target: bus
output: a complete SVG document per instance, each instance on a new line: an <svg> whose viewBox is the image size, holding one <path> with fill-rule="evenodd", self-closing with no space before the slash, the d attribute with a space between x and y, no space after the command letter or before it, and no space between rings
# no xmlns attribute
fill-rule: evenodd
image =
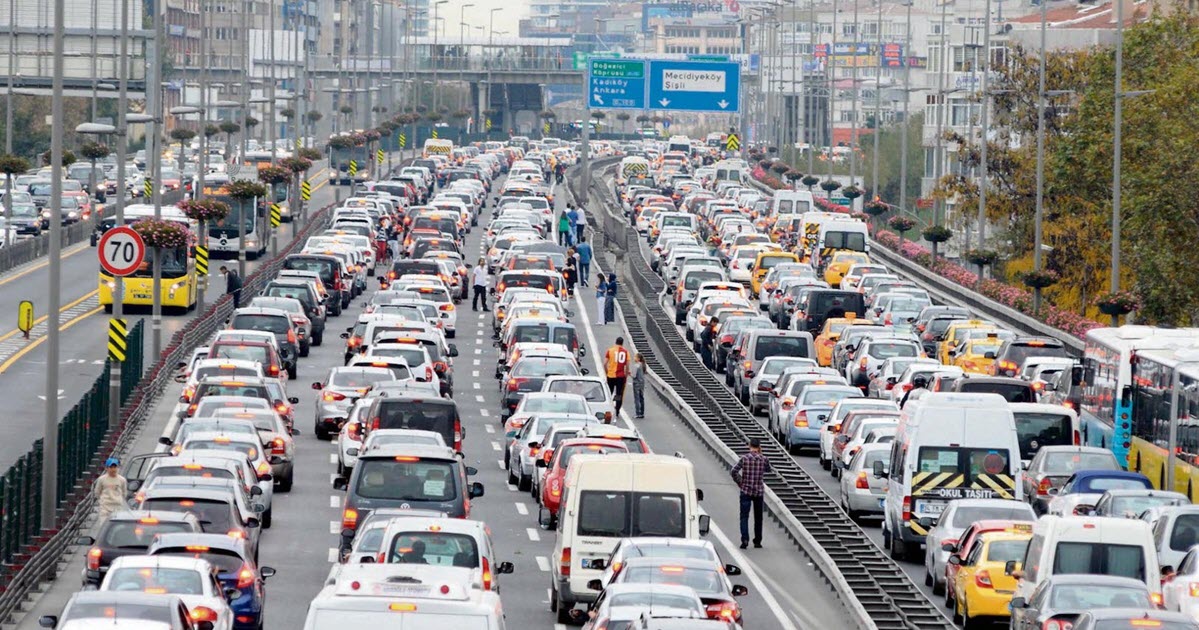
<svg viewBox="0 0 1199 630"><path fill-rule="evenodd" d="M197 277L193 249L197 226L175 206L162 206L160 215L162 219L179 223L186 227L192 235L193 242L187 246L162 252L161 269L161 302L163 307L186 311L193 309L197 300ZM123 283L122 304L126 306L152 306L154 282L150 256L148 252L145 262L132 275L125 277ZM98 300L108 314L113 311L115 281L113 277L99 270ZM130 225L140 220L154 217L155 211L154 206L149 204L133 204L124 209L124 225Z"/></svg>
<svg viewBox="0 0 1199 630"><path fill-rule="evenodd" d="M1187 347L1199 343L1199 329L1166 329L1136 325L1127 325L1116 328L1097 328L1086 332L1083 362L1082 392L1079 412L1083 444L1110 449L1125 469L1130 465L1129 455L1133 445L1132 420L1136 412L1134 390L1134 369L1144 352Z"/></svg>
<svg viewBox="0 0 1199 630"><path fill-rule="evenodd" d="M214 198L228 204L231 209L230 215L222 221L212 223L208 227L208 238L207 247L212 255L223 254L232 254L235 258L239 252L241 231L244 228L247 259L255 259L267 251L268 218L263 206L264 200L256 199L248 202L236 199L228 195L227 187L231 180L226 174L213 174L205 179L205 187L201 192L202 196Z"/></svg>

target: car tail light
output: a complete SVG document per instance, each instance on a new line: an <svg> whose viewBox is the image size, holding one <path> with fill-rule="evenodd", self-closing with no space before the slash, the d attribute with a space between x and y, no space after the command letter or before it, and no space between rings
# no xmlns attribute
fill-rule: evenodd
<svg viewBox="0 0 1199 630"><path fill-rule="evenodd" d="M461 420L456 418L454 422L454 447L456 451L461 452L462 448L463 431L462 430Z"/></svg>
<svg viewBox="0 0 1199 630"><path fill-rule="evenodd" d="M488 557L482 557L482 572L483 590L490 590L492 586L492 582L493 578Z"/></svg>
<svg viewBox="0 0 1199 630"><path fill-rule="evenodd" d="M707 605L705 609L709 619L719 620L727 622L735 620L738 616L738 605L734 602L721 602Z"/></svg>
<svg viewBox="0 0 1199 630"><path fill-rule="evenodd" d="M904 496L902 502L902 520L906 522L911 520L911 513L912 501L911 496Z"/></svg>
<svg viewBox="0 0 1199 630"><path fill-rule="evenodd" d="M238 573L237 589L246 589L254 585L255 577L253 571L245 564Z"/></svg>
<svg viewBox="0 0 1199 630"><path fill-rule="evenodd" d="M357 346L361 343L361 339L356 336L351 336L347 341L347 345L349 348L353 348Z"/></svg>
<svg viewBox="0 0 1199 630"><path fill-rule="evenodd" d="M508 386L508 391L517 391L520 385L528 380L527 378L519 377L509 379L507 386Z"/></svg>
<svg viewBox="0 0 1199 630"><path fill-rule="evenodd" d="M280 402L275 405L275 409L278 413L282 415L287 415L290 411L290 406L286 403Z"/></svg>
<svg viewBox="0 0 1199 630"><path fill-rule="evenodd" d="M787 410L793 408L794 404L794 398L790 397L785 398L781 405L782 409Z"/></svg>
<svg viewBox="0 0 1199 630"><path fill-rule="evenodd" d="M1073 627L1073 623L1069 621L1057 619L1050 619L1045 621L1042 627L1042 630L1071 630Z"/></svg>
<svg viewBox="0 0 1199 630"><path fill-rule="evenodd" d="M859 369L863 371L867 369L868 365L868 361L867 357L862 357L862 358L859 363Z"/></svg>
<svg viewBox="0 0 1199 630"><path fill-rule="evenodd" d="M549 488L550 495L554 497L561 497L561 479L555 478L550 481Z"/></svg>
<svg viewBox="0 0 1199 630"><path fill-rule="evenodd" d="M806 428L809 426L808 419L806 411L799 411L794 421L794 426L798 428Z"/></svg>
<svg viewBox="0 0 1199 630"><path fill-rule="evenodd" d="M264 461L258 464L256 468L256 472L259 479L263 479L266 475L270 474L271 470L269 463Z"/></svg>
<svg viewBox="0 0 1199 630"><path fill-rule="evenodd" d="M562 552L560 558L560 571L561 577L570 577L572 555L572 551L570 547L565 547Z"/></svg>
<svg viewBox="0 0 1199 630"><path fill-rule="evenodd" d="M980 570L975 576L974 580L976 585L980 588L991 589L995 588L994 587L988 570Z"/></svg>
<svg viewBox="0 0 1199 630"><path fill-rule="evenodd" d="M1074 429L1073 434L1073 444L1077 446L1081 444L1081 436L1080 431ZM1073 410L1074 407L1072 403L1067 401L1065 405Z"/></svg>
<svg viewBox="0 0 1199 630"><path fill-rule="evenodd" d="M425 380L428 381L432 380L433 376L433 369L429 366L425 366Z"/></svg>
<svg viewBox="0 0 1199 630"><path fill-rule="evenodd" d="M301 317L297 316L292 318L292 322L297 325L301 326L308 323L307 317Z"/></svg>
<svg viewBox="0 0 1199 630"><path fill-rule="evenodd" d="M189 615L193 622L217 622L217 614L213 609L203 606L198 606L190 610Z"/></svg>
<svg viewBox="0 0 1199 630"><path fill-rule="evenodd" d="M340 393L336 392L329 391L325 391L322 396L322 399L327 402L333 402L345 400L346 396Z"/></svg>
<svg viewBox="0 0 1199 630"><path fill-rule="evenodd" d="M194 414L197 408L197 403L191 403L188 408L187 411L187 416L190 417Z"/></svg>
<svg viewBox="0 0 1199 630"><path fill-rule="evenodd" d="M864 471L860 471L857 476L855 482L855 489L869 489L868 479L866 474Z"/></svg>
<svg viewBox="0 0 1199 630"><path fill-rule="evenodd" d="M1018 367L1014 362L1006 360L998 361L997 368L998 375L1009 376L1013 376L1018 368Z"/></svg>
<svg viewBox="0 0 1199 630"><path fill-rule="evenodd" d="M189 385L183 392L181 396L184 400L190 402L191 399L195 392L195 387Z"/></svg>
<svg viewBox="0 0 1199 630"><path fill-rule="evenodd" d="M893 383L888 382L885 386L885 390L889 391L893 389L895 384Z"/></svg>
<svg viewBox="0 0 1199 630"><path fill-rule="evenodd" d="M1040 480L1037 487L1037 494L1042 496L1044 495L1048 495L1048 491L1052 488L1050 478L1046 477Z"/></svg>
<svg viewBox="0 0 1199 630"><path fill-rule="evenodd" d="M454 304L446 303L448 304L443 304L439 306L439 310L447 312L454 311L455 309Z"/></svg>
<svg viewBox="0 0 1199 630"><path fill-rule="evenodd" d="M227 531L227 536L237 539L245 539L246 535L244 531L238 528L234 528Z"/></svg>
<svg viewBox="0 0 1199 630"><path fill-rule="evenodd" d="M279 376L280 372L280 365L273 364L268 368L268 372L270 376L275 377Z"/></svg>
<svg viewBox="0 0 1199 630"><path fill-rule="evenodd" d="M889 312L885 317L884 320L884 325L890 326L893 323L892 316Z"/></svg>
<svg viewBox="0 0 1199 630"><path fill-rule="evenodd" d="M285 454L285 445L284 441L281 437L277 437L272 440L272 454L277 455L281 455Z"/></svg>
<svg viewBox="0 0 1199 630"><path fill-rule="evenodd" d="M98 571L100 568L100 564L102 557L102 550L97 547L92 547L87 554L87 567L89 570Z"/></svg>
<svg viewBox="0 0 1199 630"><path fill-rule="evenodd" d="M343 529L356 529L358 518L358 511L348 507L343 510L342 523Z"/></svg>

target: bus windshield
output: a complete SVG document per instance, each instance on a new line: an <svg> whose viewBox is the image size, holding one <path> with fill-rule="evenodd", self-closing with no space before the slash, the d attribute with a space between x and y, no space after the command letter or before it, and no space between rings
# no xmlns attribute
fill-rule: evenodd
<svg viewBox="0 0 1199 630"><path fill-rule="evenodd" d="M163 279L177 278L188 274L188 250L183 248L159 250ZM132 274L132 278L153 278L151 263L147 260Z"/></svg>
<svg viewBox="0 0 1199 630"><path fill-rule="evenodd" d="M209 235L218 237L238 234L238 218L241 214L241 221L248 233L255 232L256 218L255 204L251 201L243 201L222 195L208 195L208 197L221 201L229 205L231 212L224 220L214 222L209 225Z"/></svg>

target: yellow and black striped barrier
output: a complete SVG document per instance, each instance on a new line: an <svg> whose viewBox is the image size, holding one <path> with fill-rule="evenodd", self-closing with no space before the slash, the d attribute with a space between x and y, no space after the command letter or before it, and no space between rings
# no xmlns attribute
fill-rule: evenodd
<svg viewBox="0 0 1199 630"><path fill-rule="evenodd" d="M489 132L492 128L492 121L490 118L486 118L485 121L485 130Z"/></svg>
<svg viewBox="0 0 1199 630"><path fill-rule="evenodd" d="M385 157L385 152L381 149L376 150L376 164L380 164L384 161Z"/></svg>
<svg viewBox="0 0 1199 630"><path fill-rule="evenodd" d="M128 345L128 331L125 318L112 318L110 322L108 333L108 359L115 362L122 362L126 360Z"/></svg>
<svg viewBox="0 0 1199 630"><path fill-rule="evenodd" d="M406 148L406 134L400 133L398 139L400 149Z"/></svg>
<svg viewBox="0 0 1199 630"><path fill-rule="evenodd" d="M153 183L151 179L145 179L143 187L144 191L144 197L148 199L153 196Z"/></svg>
<svg viewBox="0 0 1199 630"><path fill-rule="evenodd" d="M278 203L272 203L270 207L270 222L272 228L278 228L281 223L281 209Z"/></svg>
<svg viewBox="0 0 1199 630"><path fill-rule="evenodd" d="M356 160L350 160L348 170L350 176L356 176L358 172L358 164Z"/></svg>
<svg viewBox="0 0 1199 630"><path fill-rule="evenodd" d="M301 181L301 199L305 201L309 201L311 199L312 187L308 179Z"/></svg>
<svg viewBox="0 0 1199 630"><path fill-rule="evenodd" d="M431 137L434 139L438 139L439 137L438 131L434 128L431 132Z"/></svg>
<svg viewBox="0 0 1199 630"><path fill-rule="evenodd" d="M197 246L195 249L195 255L196 271L199 276L207 276L209 267L209 252L207 247L203 246Z"/></svg>

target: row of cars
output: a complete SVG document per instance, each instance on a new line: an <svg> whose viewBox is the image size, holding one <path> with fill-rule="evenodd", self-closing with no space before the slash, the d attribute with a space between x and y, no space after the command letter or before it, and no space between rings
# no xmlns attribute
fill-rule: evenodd
<svg viewBox="0 0 1199 630"><path fill-rule="evenodd" d="M858 234L845 217L825 218L809 203L794 221L798 238L790 240L774 226L792 219L779 205L800 203L783 193L772 199L732 178L704 179L691 174L659 172L657 187L628 187L621 191L631 223L647 237L649 265L663 276L667 289L661 298L694 349L793 455L808 449L837 481L836 497L851 519L881 517L883 544L895 559L924 556L926 583L942 594L954 618L971 628L999 617L1016 628L1127 627L1195 627L1198 612L1186 578L1170 577L1180 567L1192 575L1194 530L1186 495L1155 490L1143 475L1121 471L1111 450L1081 446L1076 401L1069 396L1079 370L1058 339L1021 336L956 307L934 305L927 292L870 259L868 241L843 238L840 247L827 247L834 233ZM1168 566L1165 582L1158 566Z"/></svg>

